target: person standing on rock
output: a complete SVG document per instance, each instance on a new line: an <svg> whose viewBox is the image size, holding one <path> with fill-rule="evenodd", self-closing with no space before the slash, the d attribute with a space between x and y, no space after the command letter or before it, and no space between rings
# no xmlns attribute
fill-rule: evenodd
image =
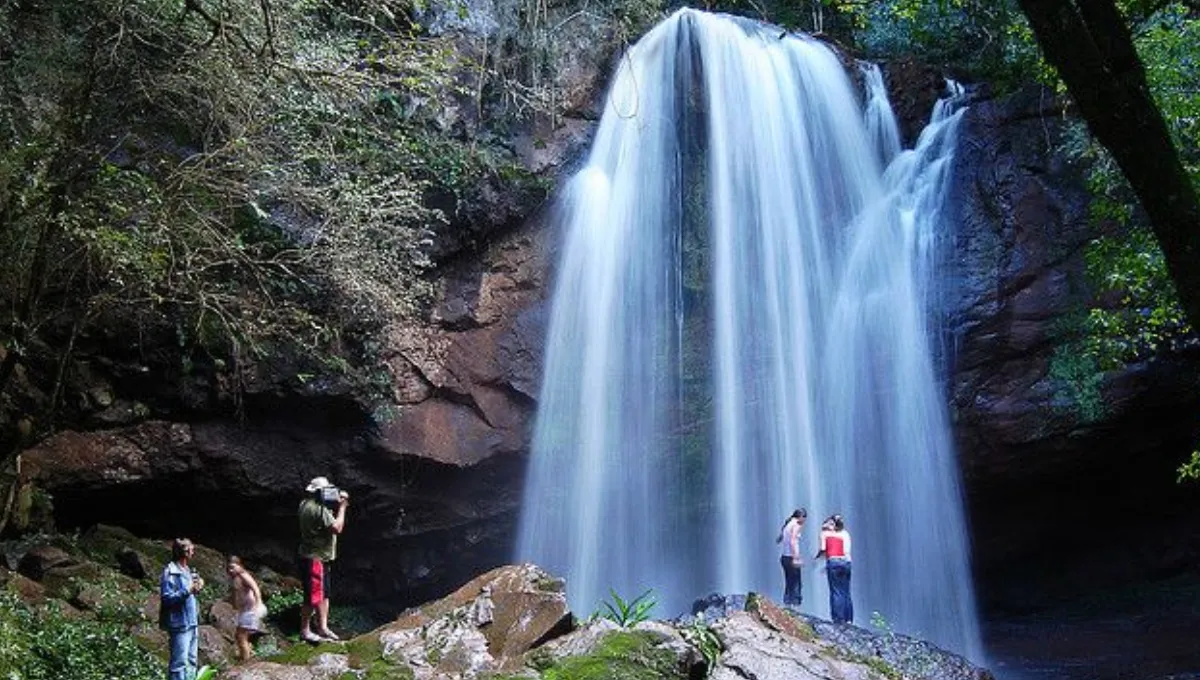
<svg viewBox="0 0 1200 680"><path fill-rule="evenodd" d="M176 538L172 545L172 561L165 566L160 579L160 626L169 633L169 646L168 680L194 680L198 667L198 603L196 595L204 586L203 579L189 568L189 562L195 551L194 545L188 538Z"/></svg>
<svg viewBox="0 0 1200 680"><path fill-rule="evenodd" d="M301 607L300 637L307 642L319 642L323 639L334 640L341 639L328 627L330 572L331 563L336 559L337 536L344 531L348 494L339 490L325 477L315 477L306 488L307 497L300 503L298 512L300 536L299 555L300 578L303 584L304 600ZM315 633L311 626L314 611L317 615L317 625Z"/></svg>
<svg viewBox="0 0 1200 680"><path fill-rule="evenodd" d="M250 641L251 636L262 632L262 622L266 614L266 609L259 586L254 578L244 566L239 556L229 556L227 563L227 573L231 580L234 609L237 613L235 637L239 660L245 662L255 655Z"/></svg>
<svg viewBox="0 0 1200 680"><path fill-rule="evenodd" d="M851 570L851 536L845 528L844 520L840 514L833 514L822 523L822 530L819 536L819 550L814 559L826 557L826 570L829 584L831 617L834 623L851 623L853 619L853 605L850 592Z"/></svg>
<svg viewBox="0 0 1200 680"><path fill-rule="evenodd" d="M800 546L800 536L808 512L803 508L797 508L784 522L776 539L776 543L781 545L781 554L780 561L784 574L785 583L783 599L783 604L799 607L802 603L802 558Z"/></svg>

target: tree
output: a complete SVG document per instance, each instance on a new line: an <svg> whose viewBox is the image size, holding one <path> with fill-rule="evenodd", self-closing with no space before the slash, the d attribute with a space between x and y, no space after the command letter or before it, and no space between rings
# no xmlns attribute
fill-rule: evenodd
<svg viewBox="0 0 1200 680"><path fill-rule="evenodd" d="M1127 22L1112 0L1018 0L1048 61L1055 67L1093 135L1109 150L1146 211L1183 307L1193 327L1200 323L1200 199L1169 134L1168 128L1148 86L1145 70L1134 46Z"/></svg>
<svg viewBox="0 0 1200 680"><path fill-rule="evenodd" d="M455 195L485 177L524 178L506 153L430 123L441 111L471 97L464 73L479 81L481 66L458 52L450 40L422 35L398 9L407 3L322 0L283 4L262 0L50 0L36 3L0 3L0 351L0 465L17 445L14 419L29 417L34 438L48 432L75 407L61 392L71 380L76 355L104 346L132 347L133 356L152 355L163 368L213 377L235 406L242 367L265 358L288 357L300 370L368 381L379 372L367 349L383 327L418 314L429 289L430 238L458 207L449 199L428 205L426 195ZM23 374L38 390L14 389Z"/></svg>

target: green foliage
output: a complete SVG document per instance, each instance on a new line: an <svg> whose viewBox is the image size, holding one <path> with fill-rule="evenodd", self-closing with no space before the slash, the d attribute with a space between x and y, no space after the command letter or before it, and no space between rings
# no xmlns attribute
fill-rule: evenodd
<svg viewBox="0 0 1200 680"><path fill-rule="evenodd" d="M1095 240L1084 253L1089 277L1110 301L1108 305L1094 307L1089 311L1085 326L1087 335L1085 351L1106 371L1152 355L1163 349L1170 349L1191 332L1167 271L1162 253L1152 235L1144 228L1131 226L1124 238L1104 237Z"/></svg>
<svg viewBox="0 0 1200 680"><path fill-rule="evenodd" d="M88 607L95 615L98 621L118 624L127 627L148 621L146 614L143 610L143 604L150 591L134 581L112 572L106 572L97 577L79 578L71 578L72 589L78 593L77 599L87 599Z"/></svg>
<svg viewBox="0 0 1200 680"><path fill-rule="evenodd" d="M1188 461L1184 462L1178 469L1178 482L1200 479L1200 451L1193 451Z"/></svg>
<svg viewBox="0 0 1200 680"><path fill-rule="evenodd" d="M9 593L0 593L0 676L6 680L110 680L114 678L133 680L155 680L165 676L165 664L134 641L123 625L106 621L94 621L65 614L53 606L34 612Z"/></svg>
<svg viewBox="0 0 1200 680"><path fill-rule="evenodd" d="M1080 420L1085 423L1095 422L1105 415L1106 410L1101 391L1104 374L1096 355L1088 351L1090 344L1085 340L1073 340L1057 346L1051 359L1049 374L1063 391L1069 408L1077 413Z"/></svg>
<svg viewBox="0 0 1200 680"><path fill-rule="evenodd" d="M681 630L681 634L686 641L698 650L705 662L705 677L709 677L715 668L724 649L719 637L701 614L695 617L690 624Z"/></svg>
<svg viewBox="0 0 1200 680"><path fill-rule="evenodd" d="M303 593L297 589L278 592L266 597L265 602L269 617L277 618L290 611L298 610L303 602Z"/></svg>
<svg viewBox="0 0 1200 680"><path fill-rule="evenodd" d="M632 600L627 601L620 597L616 590L610 588L610 600L602 603L601 617L606 618L613 621L622 627L630 627L649 619L653 610L657 603L649 589L642 593Z"/></svg>
<svg viewBox="0 0 1200 680"><path fill-rule="evenodd" d="M1102 413L1099 386L1104 373L1176 348L1193 333L1180 305L1162 253L1139 208L1133 192L1111 156L1077 123L1069 128L1062 149L1083 168L1092 199L1091 220L1106 233L1092 241L1085 252L1086 272L1098 295L1078 327L1078 339L1058 349L1051 372L1070 385L1086 419ZM1200 81L1200 19L1193 17L1180 2L1150 8L1146 3L1125 3L1125 11L1134 23L1135 44L1146 70L1148 83L1180 152L1181 159L1196 185L1200 186L1200 91L1194 84Z"/></svg>
<svg viewBox="0 0 1200 680"><path fill-rule="evenodd" d="M1050 71L1042 61L1026 19L1013 0L889 0L885 2L865 3L849 0L825 0L828 6L851 26L851 40L873 58L917 57L993 83L1003 89L1027 82L1030 77L1049 78Z"/></svg>
<svg viewBox="0 0 1200 680"><path fill-rule="evenodd" d="M15 46L0 77L0 257L0 345L19 359L61 359L77 334L175 335L186 371L200 363L237 375L249 362L273 356L297 356L309 364L293 372L305 374L376 364L363 338L419 312L432 291L426 278L435 234L446 230L471 186L488 178L528 181L509 154L463 135L462 114L483 96L464 75L486 73L450 40L426 37L407 19L411 4L389 0L279 2L252 0L209 0L165 5L157 0L52 0L0 6L0 42ZM448 193L454 200L431 205L426 197Z"/></svg>

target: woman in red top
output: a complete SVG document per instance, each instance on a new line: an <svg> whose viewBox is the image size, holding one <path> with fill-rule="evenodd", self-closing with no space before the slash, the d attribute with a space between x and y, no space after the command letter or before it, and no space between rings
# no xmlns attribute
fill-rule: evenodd
<svg viewBox="0 0 1200 680"><path fill-rule="evenodd" d="M826 569L829 585L831 618L836 623L850 623L853 619L853 605L850 593L851 567L851 538L845 527L844 520L841 515L834 514L823 522L819 539L820 543L818 552L814 559L827 558Z"/></svg>

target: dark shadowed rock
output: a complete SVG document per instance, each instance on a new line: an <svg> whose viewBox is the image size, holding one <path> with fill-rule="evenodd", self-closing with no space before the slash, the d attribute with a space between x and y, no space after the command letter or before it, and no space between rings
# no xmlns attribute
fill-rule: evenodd
<svg viewBox="0 0 1200 680"><path fill-rule="evenodd" d="M914 58L903 58L881 64L890 103L896 116L903 146L912 149L920 133L929 122L934 103L946 93L946 74L939 70Z"/></svg>
<svg viewBox="0 0 1200 680"><path fill-rule="evenodd" d="M63 550L49 545L37 545L28 550L20 560L18 564L18 572L23 575L35 581L42 581L51 570L77 564L76 560Z"/></svg>
<svg viewBox="0 0 1200 680"><path fill-rule="evenodd" d="M123 574L135 579L144 579L153 572L154 568L149 559L131 548L122 548L117 551L115 557L120 569Z"/></svg>
<svg viewBox="0 0 1200 680"><path fill-rule="evenodd" d="M708 620L715 620L727 616L733 612L744 610L746 605L746 597L742 595L734 595L726 596L715 592L705 597L697 600L692 604L691 615L700 616Z"/></svg>

